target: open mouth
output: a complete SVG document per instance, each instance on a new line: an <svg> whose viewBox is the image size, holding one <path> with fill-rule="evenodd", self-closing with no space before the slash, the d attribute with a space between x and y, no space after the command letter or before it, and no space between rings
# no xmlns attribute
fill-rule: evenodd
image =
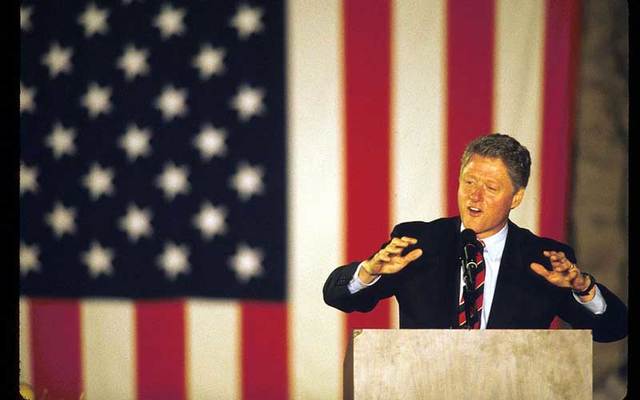
<svg viewBox="0 0 640 400"><path fill-rule="evenodd" d="M467 207L467 209L470 215L475 217L481 215L482 211L482 210L476 207Z"/></svg>

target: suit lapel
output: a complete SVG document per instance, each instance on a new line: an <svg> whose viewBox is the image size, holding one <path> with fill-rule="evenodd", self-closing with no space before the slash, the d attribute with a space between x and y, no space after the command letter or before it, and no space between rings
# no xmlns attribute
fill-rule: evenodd
<svg viewBox="0 0 640 400"><path fill-rule="evenodd" d="M453 243L453 246L445 246L446 251L443 255L442 261L445 267L447 275L446 281L449 286L444 293L449 293L453 295L446 302L449 306L447 311L450 318L450 326L454 328L458 328L458 314L457 309L460 296L460 265L459 250L461 246L461 237L460 232L461 222L459 217L454 219L450 231L447 233L451 236L447 239L447 243Z"/></svg>
<svg viewBox="0 0 640 400"><path fill-rule="evenodd" d="M487 328L502 328L510 326L510 322L514 320L515 315L518 311L517 307L513 307L513 300L509 292L513 287L515 283L522 279L522 256L520 246L520 228L509 221L509 229L501 261L489 318L487 324Z"/></svg>

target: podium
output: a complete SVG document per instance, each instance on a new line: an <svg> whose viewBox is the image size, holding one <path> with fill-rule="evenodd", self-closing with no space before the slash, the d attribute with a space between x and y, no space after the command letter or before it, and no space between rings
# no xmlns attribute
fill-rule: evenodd
<svg viewBox="0 0 640 400"><path fill-rule="evenodd" d="M592 336L590 330L467 330L366 329L353 331L344 361L344 399L364 400L375 399L492 399L573 399L592 400Z"/></svg>

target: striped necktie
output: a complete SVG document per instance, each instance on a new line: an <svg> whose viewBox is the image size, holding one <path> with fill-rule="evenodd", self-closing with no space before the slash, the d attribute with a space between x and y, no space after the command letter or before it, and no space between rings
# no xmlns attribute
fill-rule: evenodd
<svg viewBox="0 0 640 400"><path fill-rule="evenodd" d="M467 321L465 310L465 301L463 293L461 293L457 311L458 311L458 323L460 328L465 328L480 329L480 320L483 304L483 297L485 273L485 265L483 257L483 252L484 244L479 240L480 245L475 255L477 267L471 271L472 282L474 289L469 291L469 297L473 305L470 309L469 321Z"/></svg>

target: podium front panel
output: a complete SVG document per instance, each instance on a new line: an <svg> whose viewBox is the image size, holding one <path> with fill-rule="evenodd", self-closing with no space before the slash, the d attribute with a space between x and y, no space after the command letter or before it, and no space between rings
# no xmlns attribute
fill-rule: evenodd
<svg viewBox="0 0 640 400"><path fill-rule="evenodd" d="M462 398L485 399L592 399L592 336L590 330L418 330L404 329L372 330L354 330L345 359L345 399L458 399Z"/></svg>

